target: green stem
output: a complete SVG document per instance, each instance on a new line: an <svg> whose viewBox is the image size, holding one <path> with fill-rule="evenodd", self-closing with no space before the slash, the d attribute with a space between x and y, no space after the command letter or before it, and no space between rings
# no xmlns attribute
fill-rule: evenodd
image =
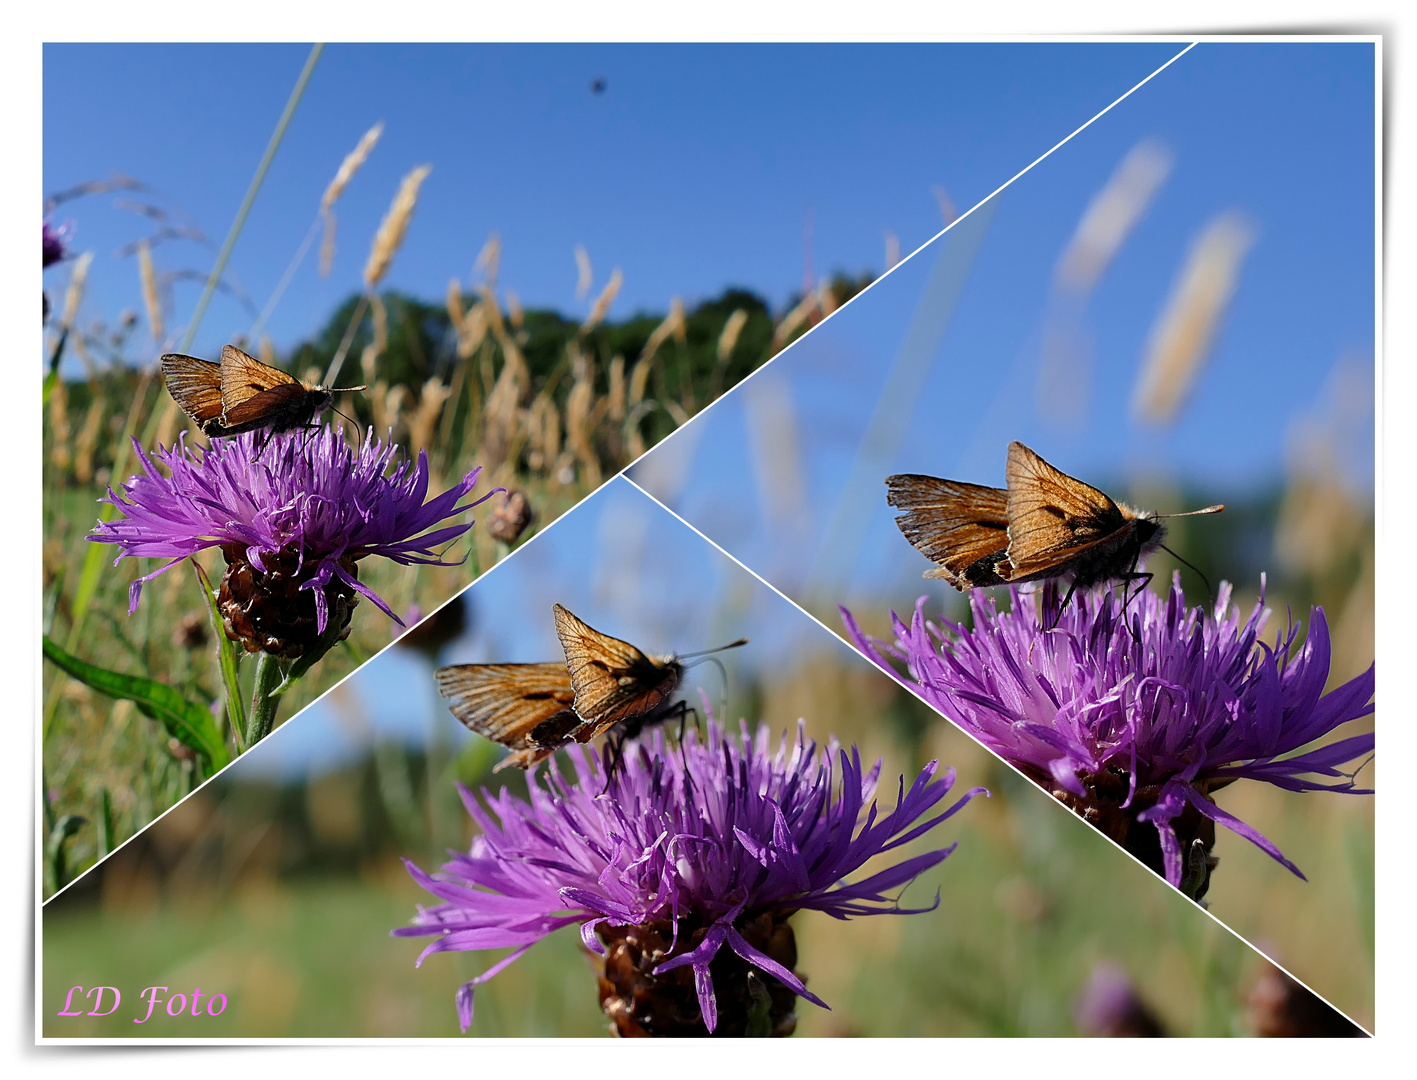
<svg viewBox="0 0 1417 1080"><path fill-rule="evenodd" d="M216 286L221 277L250 210L324 46L322 42L313 47L269 142L208 278L191 321L184 335L179 351L185 353L189 351Z"/></svg>
<svg viewBox="0 0 1417 1080"><path fill-rule="evenodd" d="M280 697L271 693L282 682L283 676L278 658L262 651L257 658L246 742L248 749L269 734L273 727Z"/></svg>
<svg viewBox="0 0 1417 1080"><path fill-rule="evenodd" d="M334 386L358 328L362 320L369 302L369 294L367 290L360 298L345 333L326 373L324 381L324 386Z"/></svg>

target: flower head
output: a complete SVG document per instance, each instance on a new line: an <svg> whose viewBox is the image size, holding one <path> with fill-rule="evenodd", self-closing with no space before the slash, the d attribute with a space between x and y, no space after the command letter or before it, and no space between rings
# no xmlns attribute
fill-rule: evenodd
<svg viewBox="0 0 1417 1080"><path fill-rule="evenodd" d="M316 432L251 433L213 442L205 451L190 449L182 438L170 450L159 449L150 457L134 444L145 473L130 478L121 497L110 488L105 500L122 510L123 518L100 523L88 539L119 545L123 556L166 558L170 561L130 586L130 614L136 609L143 584L205 547L221 546L229 567L222 587L223 615L248 647L279 653L271 641L296 649L325 634L333 600L345 619L360 593L399 623L388 604L357 579L357 560L375 554L402 564L443 564L433 549L464 534L473 523L437 526L489 497L458 505L476 484L480 469L472 469L457 485L425 503L430 471L422 450L415 466L397 460L399 448L372 438L353 449L340 428Z"/></svg>
<svg viewBox="0 0 1417 1080"><path fill-rule="evenodd" d="M766 726L751 736L745 722L735 739L711 720L704 744L691 731L678 750L667 750L662 732L629 748L608 786L600 761L582 747L571 748L576 777L567 781L552 763L545 788L530 783L530 803L506 792L482 794L485 806L463 788L463 803L481 830L467 855L457 855L436 878L408 863L414 879L443 902L418 912L414 925L393 931L400 936L438 935L418 960L439 951L514 947L516 951L458 990L457 1003L463 1031L472 1023L472 991L559 927L579 924L584 945L605 959L601 1002L623 1034L742 1033L755 1007L772 1018L765 1029L790 1034L793 994L824 1006L792 971L796 949L785 919L797 909L815 909L842 919L862 914L912 914L886 894L948 857L954 846L914 856L852 884L843 881L872 857L914 840L951 816L984 789L973 789L944 811L917 824L952 789L953 769L936 781L937 763L927 766L907 791L901 777L895 810L880 815L873 800L881 764L864 773L857 750L848 754L832 740L823 755L799 726L795 743L783 736L774 753Z"/></svg>
<svg viewBox="0 0 1417 1080"><path fill-rule="evenodd" d="M64 258L69 237L73 228L67 224L56 229L51 226L50 222L46 219L43 223L43 269L47 269L51 265L60 261Z"/></svg>
<svg viewBox="0 0 1417 1080"><path fill-rule="evenodd" d="M1222 583L1214 613L1186 607L1178 574L1166 598L1144 590L1124 608L1109 589L1082 595L1062 610L1053 583L1038 591L1011 590L1012 610L1001 613L981 590L971 594L974 629L925 621L922 598L909 626L892 614L897 641L893 646L868 639L843 608L847 627L863 650L889 671L889 658L905 661L922 697L993 751L1014 764L1179 887L1195 840L1202 839L1207 857L1218 822L1254 843L1301 878L1301 873L1265 836L1215 805L1211 793L1240 778L1258 779L1292 791L1329 790L1370 795L1337 767L1374 750L1374 733L1354 735L1303 753L1294 752L1342 725L1373 712L1374 668L1324 695L1330 664L1329 634L1323 610L1315 607L1302 649L1293 651L1299 628L1294 624L1270 646L1259 639L1269 616L1262 599L1243 623L1227 583ZM1208 869L1194 897L1203 895Z"/></svg>

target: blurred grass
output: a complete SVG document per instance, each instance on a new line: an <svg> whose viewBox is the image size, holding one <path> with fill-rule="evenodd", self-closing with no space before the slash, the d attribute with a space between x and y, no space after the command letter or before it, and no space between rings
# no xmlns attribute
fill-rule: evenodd
<svg viewBox="0 0 1417 1080"><path fill-rule="evenodd" d="M436 955L414 970L423 941L389 938L429 896L414 885L394 856L405 853L426 869L442 861L438 804L451 808L453 775L485 783L493 759L484 740L473 740L460 758L438 762L420 753L384 745L356 766L290 785L216 781L43 910L43 1006L46 1036L186 1035L273 1036L414 1036L458 1034L453 996L457 986L489 966L501 953ZM958 770L956 793L983 784L994 796L976 801L912 851L959 841L956 852L905 892L907 906L928 905L939 888L940 908L927 914L839 921L804 911L794 918L801 970L832 1012L800 1003L800 1035L1073 1035L1072 1005L1097 962L1121 964L1172 1035L1244 1035L1246 996L1267 963L1194 907L881 675L833 657L809 658L753 694L755 714L778 730L804 716L815 739L833 731L868 758L885 757L883 800L894 800L894 778L936 756ZM592 964L573 929L555 934L477 991L475 1036L603 1035ZM225 991L232 1002L221 1018L134 1026L128 1002L150 985ZM119 986L126 1004L109 1018L56 1018L65 992L73 984ZM1356 956L1343 977L1371 992L1371 957ZM458 809L445 844L466 847L472 826ZM401 810L388 777L405 777L415 801Z"/></svg>

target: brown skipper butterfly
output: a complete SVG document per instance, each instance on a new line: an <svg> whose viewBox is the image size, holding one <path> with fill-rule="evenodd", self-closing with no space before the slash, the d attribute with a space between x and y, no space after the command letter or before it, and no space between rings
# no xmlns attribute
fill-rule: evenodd
<svg viewBox="0 0 1417 1080"><path fill-rule="evenodd" d="M644 727L687 712L686 703L669 704L686 668L682 661L710 653L650 656L631 644L595 630L558 603L552 608L566 663L452 665L436 671L439 690L456 718L470 729L513 750L493 771L512 766L527 769L573 741L582 743L615 728L621 742L638 734ZM711 653L747 644L742 638Z"/></svg>
<svg viewBox="0 0 1417 1080"><path fill-rule="evenodd" d="M1071 590L1114 580L1149 580L1151 575L1135 571L1142 556L1162 545L1165 530L1160 518L1217 513L1225 508L1220 504L1184 514L1163 515L1117 503L1104 493L1060 471L1017 440L1009 445L1006 471L1007 489L998 489L915 474L899 474L886 478L888 504L903 511L895 521L909 542L937 564L923 576L943 579L959 590L1064 577L1072 578Z"/></svg>
<svg viewBox="0 0 1417 1080"><path fill-rule="evenodd" d="M224 346L220 364L181 354L164 354L160 360L168 390L177 403L208 437L225 437L263 429L274 433L308 426L330 405L334 393L367 389L363 386L337 389L310 385L281 370L265 364L230 344Z"/></svg>

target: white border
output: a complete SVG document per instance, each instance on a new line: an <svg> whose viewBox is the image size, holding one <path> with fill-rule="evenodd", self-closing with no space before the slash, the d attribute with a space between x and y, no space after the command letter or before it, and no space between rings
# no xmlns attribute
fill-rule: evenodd
<svg viewBox="0 0 1417 1080"><path fill-rule="evenodd" d="M346 40L396 39L402 32L472 40L1008 41L1036 39L1075 41L1193 40L1195 34L1157 38L1138 32L1197 27L1236 33L1261 26L1393 34L1408 22L1405 5L1262 4L1249 0L1207 0L1139 10L1134 4L1091 0L1051 6L1029 0L996 7L927 5L890 0L859 4L776 5L723 0L709 14L681 6L643 3L472 5L456 10L424 0L405 0L393 21L386 5L351 2L336 15L328 8L252 0L236 11L169 2L119 5L73 0L57 8L31 5L9 16L0 48L0 77L17 107L8 118L9 145L26 168L6 170L0 181L13 189L1 217L5 252L28 251L40 153L40 116L22 106L37 97L40 40L219 40L228 34L259 42L339 36ZM1394 863L1378 862L1378 1009L1383 1037L1361 1043L1232 1041L1224 1049L1226 1070L1293 1062L1311 1069L1382 1066L1380 1076L1411 1066L1402 1053L1413 1025L1399 1023L1412 999L1411 861L1398 846L1407 838L1396 819L1389 829L1379 802L1378 848L1392 847ZM481 1041L470 1061L467 1043L369 1040L352 1045L319 1043L325 1053L312 1060L302 1039L277 1048L205 1054L193 1065L216 1077L280 1063L293 1070L311 1068L510 1067L536 1075L597 1064L615 1044L598 1040ZM807 1043L758 1045L754 1064L878 1068L895 1064L1038 1071L1058 1068L1061 1042L955 1043L944 1063L927 1043L874 1040L835 1042L829 1050ZM1386 352L1411 357L1416 346L1401 304L1378 334L1378 562L1388 566L1389 539L1414 536L1417 512L1410 501L1387 502L1387 476L1407 476L1414 457L1414 424L1386 425L1387 411L1413 403L1413 364L1386 369ZM1410 93L1395 72L1390 38L1378 96L1393 94L1379 124L1379 193L1377 269L1382 283L1375 315L1386 320L1385 295L1411 297L1416 286L1405 250L1413 232L1399 191ZM7 500L16 521L39 521L39 413L23 404L0 430L13 478ZM152 1076L159 1052L136 1047L120 1053L34 1050L21 1019L17 1058L23 1070ZM32 772L23 754L4 755L14 814L5 837L11 866L29 865L37 827ZM20 715L34 715L39 676L37 633L22 617L4 626L6 682L32 705ZM709 1042L685 1056L662 1044L613 1052L646 1054L685 1076L707 1076L739 1061L730 1044ZM37 965L34 890L10 890L9 971ZM27 259L6 259L0 298L11 326L33 326L33 270ZM1380 595L1378 605L1378 656L1383 669L1409 663L1412 629ZM30 588L16 590L39 608L39 539L12 529L0 535L3 564L29 575ZM35 987L22 977L0 992L13 1017L35 1009ZM1384 730L1384 758L1399 761L1415 736L1398 723ZM1273 33L1245 40L1288 40ZM1199 1046L1193 1064L1211 1051ZM1231 40L1224 32L1204 40Z"/></svg>

